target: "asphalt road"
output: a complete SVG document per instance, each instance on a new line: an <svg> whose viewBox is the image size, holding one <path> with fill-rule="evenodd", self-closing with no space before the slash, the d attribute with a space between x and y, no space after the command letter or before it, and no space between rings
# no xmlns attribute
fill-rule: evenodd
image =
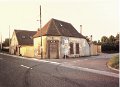
<svg viewBox="0 0 120 87"><path fill-rule="evenodd" d="M68 65L76 66L86 68L97 70L109 72L117 73L118 75L119 71L110 69L109 67L108 69L107 63L110 59L112 56L119 55L118 53L112 54L102 54L104 53L100 54L99 56L93 56L85 57L75 58L61 59L45 59L48 61L56 62Z"/></svg>
<svg viewBox="0 0 120 87"><path fill-rule="evenodd" d="M15 57L8 56L0 54L0 87L119 87L119 78L111 77L112 76L107 76L99 74L92 73L85 71L69 68L60 65L60 64L58 65L47 63L30 60L23 59Z"/></svg>

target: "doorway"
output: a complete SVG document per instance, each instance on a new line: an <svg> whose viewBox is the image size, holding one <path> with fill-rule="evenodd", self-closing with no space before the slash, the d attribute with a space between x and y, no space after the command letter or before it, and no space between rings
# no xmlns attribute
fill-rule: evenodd
<svg viewBox="0 0 120 87"><path fill-rule="evenodd" d="M58 40L49 40L48 43L48 58L51 59L55 59L59 58L59 50L58 46L59 42Z"/></svg>

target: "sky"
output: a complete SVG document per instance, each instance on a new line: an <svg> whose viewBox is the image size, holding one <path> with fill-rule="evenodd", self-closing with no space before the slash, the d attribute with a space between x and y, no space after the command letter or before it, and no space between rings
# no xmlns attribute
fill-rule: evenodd
<svg viewBox="0 0 120 87"><path fill-rule="evenodd" d="M13 30L16 29L25 30L36 31L39 27L39 21L36 21L40 19L39 10L40 4L42 8L42 26L43 26L52 18L53 18L67 22L71 23L75 28L76 29L80 32L80 25L82 25L82 33L84 36L88 36L93 35L93 40L100 40L102 36L108 36L112 35L116 36L116 35L119 31L119 9L118 2L120 0L0 0L0 35L2 35L3 39L4 41L4 39L9 37L9 27L10 29L10 36L12 37Z"/></svg>

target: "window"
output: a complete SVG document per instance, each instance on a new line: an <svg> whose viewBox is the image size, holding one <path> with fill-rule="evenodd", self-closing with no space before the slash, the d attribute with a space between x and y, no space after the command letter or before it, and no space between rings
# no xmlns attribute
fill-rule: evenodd
<svg viewBox="0 0 120 87"><path fill-rule="evenodd" d="M76 43L76 54L79 54L79 43Z"/></svg>
<svg viewBox="0 0 120 87"><path fill-rule="evenodd" d="M22 36L23 40L25 37L26 36Z"/></svg>
<svg viewBox="0 0 120 87"><path fill-rule="evenodd" d="M63 26L60 22L60 26L62 27Z"/></svg>
<svg viewBox="0 0 120 87"><path fill-rule="evenodd" d="M74 54L73 45L73 43L70 43L70 54Z"/></svg>

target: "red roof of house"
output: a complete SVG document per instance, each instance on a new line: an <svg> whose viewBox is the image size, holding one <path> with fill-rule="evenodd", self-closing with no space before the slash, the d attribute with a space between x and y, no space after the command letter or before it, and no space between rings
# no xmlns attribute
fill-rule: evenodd
<svg viewBox="0 0 120 87"><path fill-rule="evenodd" d="M62 21L55 19L52 18L47 24L44 25L46 26L44 26L38 31L37 32L33 37L36 38L36 37L40 37L41 36L41 32L42 32L42 36L60 36L73 37L82 38L86 38L76 30L72 25L72 24Z"/></svg>

